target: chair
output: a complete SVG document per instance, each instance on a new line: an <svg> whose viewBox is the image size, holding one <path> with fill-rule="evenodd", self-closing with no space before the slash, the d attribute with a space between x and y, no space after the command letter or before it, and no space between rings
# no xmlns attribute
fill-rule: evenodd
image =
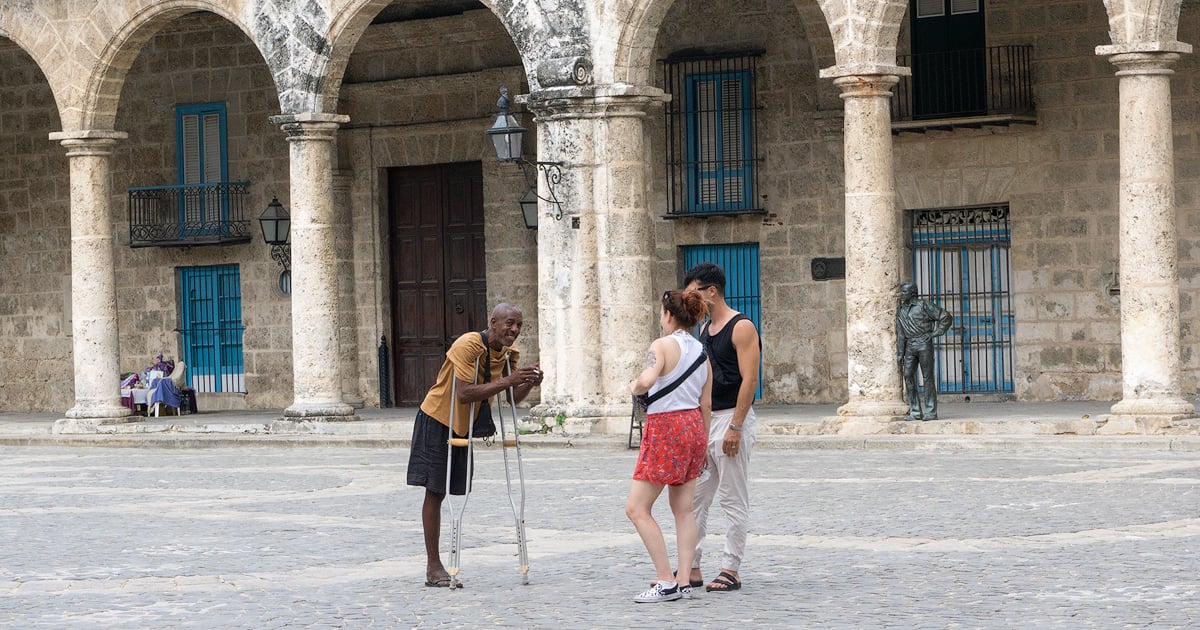
<svg viewBox="0 0 1200 630"><path fill-rule="evenodd" d="M180 415L185 408L190 413L196 413L196 404L194 390L186 385L186 364L182 361L178 361L175 365L171 373L165 377L151 382L151 386L147 393L148 404L155 417L159 416L163 407L173 409L176 415Z"/></svg>
<svg viewBox="0 0 1200 630"><path fill-rule="evenodd" d="M181 396L181 408L187 409L188 413L197 413L197 408L195 390L186 384L186 373L187 365L181 360L176 363L174 369L168 378L173 381L180 392Z"/></svg>

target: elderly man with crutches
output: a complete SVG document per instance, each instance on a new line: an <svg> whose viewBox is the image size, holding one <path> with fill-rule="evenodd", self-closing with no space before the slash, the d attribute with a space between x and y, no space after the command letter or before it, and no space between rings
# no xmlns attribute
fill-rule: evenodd
<svg viewBox="0 0 1200 630"><path fill-rule="evenodd" d="M424 398L415 421L407 477L407 484L426 488L422 512L422 522L427 559L425 586L460 588L463 584L456 578L458 541L460 534L461 508L452 515L454 522L451 557L452 573L442 564L439 549L442 505L447 493L463 496L463 508L470 491L473 472L471 441L482 430L473 426L477 410L490 409L490 398L504 391L508 392L514 423L512 440L501 434L505 446L516 445L515 404L524 399L531 389L542 382L543 374L537 366L518 367L519 352L511 347L522 330L522 313L514 304L501 303L492 310L488 330L463 334L452 345L433 385ZM519 542L524 553L523 517L518 515Z"/></svg>

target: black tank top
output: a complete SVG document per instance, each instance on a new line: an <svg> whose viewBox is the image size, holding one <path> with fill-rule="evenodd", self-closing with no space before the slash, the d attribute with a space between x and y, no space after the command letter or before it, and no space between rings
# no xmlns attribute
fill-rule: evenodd
<svg viewBox="0 0 1200 630"><path fill-rule="evenodd" d="M746 317L739 312L715 335L710 335L709 330L711 320L705 323L700 334L700 339L710 359L713 371L712 410L717 411L736 407L738 392L742 382L738 362L737 351L732 341L732 335L735 324Z"/></svg>

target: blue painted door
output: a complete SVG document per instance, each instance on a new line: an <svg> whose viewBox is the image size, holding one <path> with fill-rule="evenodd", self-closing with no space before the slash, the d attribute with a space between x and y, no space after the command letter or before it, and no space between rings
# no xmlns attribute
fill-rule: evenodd
<svg viewBox="0 0 1200 630"><path fill-rule="evenodd" d="M726 277L725 300L730 307L742 313L752 321L761 334L761 305L760 282L759 247L758 243L742 243L686 246L682 248L684 261L684 271L701 262L711 262L719 266L724 270ZM760 371L759 386L756 392L756 399L761 398L762 381L760 355Z"/></svg>
<svg viewBox="0 0 1200 630"><path fill-rule="evenodd" d="M183 357L188 366L188 383L199 392L245 392L244 365L242 339L244 329L241 312L240 269L236 264L219 266L187 267L179 270L181 329L183 337Z"/></svg>

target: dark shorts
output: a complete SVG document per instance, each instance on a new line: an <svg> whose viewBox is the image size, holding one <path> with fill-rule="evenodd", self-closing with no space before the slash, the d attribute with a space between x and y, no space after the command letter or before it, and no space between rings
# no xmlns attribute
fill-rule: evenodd
<svg viewBox="0 0 1200 630"><path fill-rule="evenodd" d="M407 473L407 484L411 486L419 486L437 494L446 494L446 477L449 428L418 409L415 421ZM465 495L468 472L473 479L473 467L469 461L467 447L453 447L453 468L451 476L451 495Z"/></svg>

